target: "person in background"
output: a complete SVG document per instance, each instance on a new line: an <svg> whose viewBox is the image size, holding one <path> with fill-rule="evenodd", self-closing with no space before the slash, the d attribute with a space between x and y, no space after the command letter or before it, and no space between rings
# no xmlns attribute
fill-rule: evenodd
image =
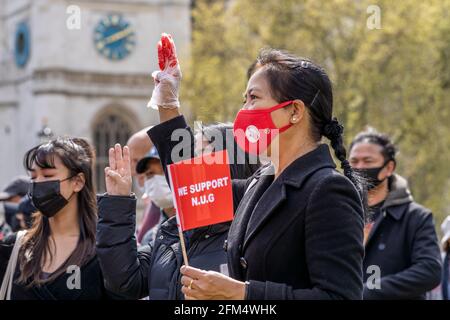
<svg viewBox="0 0 450 320"><path fill-rule="evenodd" d="M136 172L136 166L138 162L148 154L153 145L151 141L148 137L146 133L151 127L151 126L143 129L133 134L128 140L127 145L130 151L131 171L132 176L134 180L135 188L143 191L144 185L145 176Z"/></svg>
<svg viewBox="0 0 450 320"><path fill-rule="evenodd" d="M38 210L34 206L31 199L29 195L25 195L20 201L19 203L5 203L5 209L6 215L10 217L10 221L11 225L10 226L13 232L30 228L32 226L33 218L33 214Z"/></svg>
<svg viewBox="0 0 450 320"><path fill-rule="evenodd" d="M4 240L3 239L13 233L9 225L6 223L5 218L5 211L4 206L0 205L0 241Z"/></svg>
<svg viewBox="0 0 450 320"><path fill-rule="evenodd" d="M86 140L79 138L57 138L28 150L25 156L24 163L31 176L30 196L38 212L31 227L21 239L10 299L15 300L93 300L117 297L105 290L102 274L97 259L95 250L97 217L96 196L93 183L94 151ZM0 242L0 282L4 278L14 245L17 239L17 234L13 234Z"/></svg>
<svg viewBox="0 0 450 320"><path fill-rule="evenodd" d="M30 178L26 176L19 176L12 180L5 188L0 194L0 201L5 201L17 203L20 202L21 198L25 196L28 192L30 183Z"/></svg>
<svg viewBox="0 0 450 320"><path fill-rule="evenodd" d="M443 254L443 268L441 285L442 299L445 300L450 300L450 215L444 221L441 226L443 237L441 243Z"/></svg>
<svg viewBox="0 0 450 320"><path fill-rule="evenodd" d="M364 236L365 252L363 273L364 277L364 286L363 299L425 299L427 291L431 290L439 284L441 276L441 263L439 247L432 214L430 210L413 201L406 179L395 173L397 149L388 136L370 128L355 137L350 146L350 163L354 170L367 181L369 212L365 223Z"/></svg>
<svg viewBox="0 0 450 320"><path fill-rule="evenodd" d="M153 145L146 132L146 131L152 127L147 127L132 135L127 142L127 146L129 147L131 160L131 174L134 179L135 187L138 190L143 194L144 208L142 220L137 232L137 239L138 243L141 243L145 234L151 229L158 224L160 216L160 208L158 208L144 192L145 175L136 173L136 169L137 163L149 153Z"/></svg>
<svg viewBox="0 0 450 320"><path fill-rule="evenodd" d="M25 221L25 218L22 212L18 211L18 206L21 201L26 201L22 199L27 195L29 189L30 183L30 178L26 176L19 176L12 180L5 188L0 194L0 204L3 208L4 216L3 226L5 234L7 230L11 230L14 232L20 230L21 221Z"/></svg>
<svg viewBox="0 0 450 320"><path fill-rule="evenodd" d="M144 235L140 244L143 245L154 242L157 232L161 224L171 217L175 216L175 210L171 190L165 178L164 174L158 153L155 147L152 147L149 153L138 162L136 166L136 172L140 175L145 175L144 192L160 210L160 215L159 222Z"/></svg>
<svg viewBox="0 0 450 320"><path fill-rule="evenodd" d="M450 295L449 297L450 289L450 268L449 264L450 260L450 216L449 216L441 223L441 231L443 236L441 240L441 256L443 264L441 282L439 285L432 290L428 292L426 296L427 300L450 300Z"/></svg>

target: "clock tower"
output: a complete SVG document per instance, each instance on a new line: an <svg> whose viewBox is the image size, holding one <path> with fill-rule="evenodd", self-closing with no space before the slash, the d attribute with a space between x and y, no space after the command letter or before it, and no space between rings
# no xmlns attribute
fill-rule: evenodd
<svg viewBox="0 0 450 320"><path fill-rule="evenodd" d="M63 135L86 137L95 145L97 153L96 181L99 191L103 191L103 169L106 165L108 148L116 142L125 143L132 133L158 121L157 111L145 108L153 88L151 72L157 69L156 45L162 32L171 33L176 40L180 58L186 58L189 52L191 25L190 0L76 0L72 1L58 0L0 0L0 161L2 165L0 172L0 189L16 175L24 174L22 159L25 151L46 139L45 132L51 132L54 136Z"/></svg>

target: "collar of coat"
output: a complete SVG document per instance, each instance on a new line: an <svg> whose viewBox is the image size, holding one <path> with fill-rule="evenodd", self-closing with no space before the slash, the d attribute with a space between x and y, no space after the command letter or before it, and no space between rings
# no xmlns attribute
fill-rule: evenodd
<svg viewBox="0 0 450 320"><path fill-rule="evenodd" d="M286 190L287 185L297 188L301 187L308 177L318 170L324 168L335 168L336 166L331 156L328 146L326 144L322 144L314 150L300 157L293 162L282 172L278 178L274 181L274 170L272 165L265 166L255 177L247 189L247 191L254 188L250 201L258 200L254 207L248 207L241 215L250 215L248 224L248 228L244 238L243 248L245 249L251 239L264 224L268 218L287 197ZM263 196L266 192L267 190L267 195Z"/></svg>
<svg viewBox="0 0 450 320"><path fill-rule="evenodd" d="M376 221L370 232L366 244L366 248L377 231L380 225L384 219L385 215L389 215L391 217L396 221L400 221L408 209L408 204L413 202L413 198L408 187L408 184L406 179L396 174L395 174L389 178L389 192L383 205L382 210L382 214Z"/></svg>
<svg viewBox="0 0 450 320"><path fill-rule="evenodd" d="M388 195L382 208L385 209L387 214L388 214L397 221L401 219L406 210L405 204L413 203L413 198L410 191L408 187L408 183L406 179L396 174L390 177L389 182L390 190Z"/></svg>
<svg viewBox="0 0 450 320"><path fill-rule="evenodd" d="M306 178L319 169L326 167L337 168L330 154L329 147L325 144L320 144L317 148L293 161L281 174L278 179L282 183L292 186L296 188L300 188ZM255 180L259 179L262 176L274 176L274 166L271 163L260 170L259 174L255 175ZM248 188L249 190L252 186L252 182Z"/></svg>

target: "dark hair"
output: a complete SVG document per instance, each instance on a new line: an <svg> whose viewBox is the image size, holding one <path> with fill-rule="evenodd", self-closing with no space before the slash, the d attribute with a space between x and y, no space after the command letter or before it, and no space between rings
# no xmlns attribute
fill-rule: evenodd
<svg viewBox="0 0 450 320"><path fill-rule="evenodd" d="M246 179L254 174L259 168L261 164L257 156L251 155L240 149L235 140L233 134L233 123L216 123L200 127L203 135L212 146L215 151L220 151L226 149L230 160L230 174L232 179Z"/></svg>
<svg viewBox="0 0 450 320"><path fill-rule="evenodd" d="M392 160L396 165L396 155L398 151L396 147L389 136L386 134L378 132L377 130L371 127L367 127L365 131L358 133L352 141L350 145L349 150L351 151L354 146L359 143L369 143L377 145L381 147L381 152L386 163Z"/></svg>
<svg viewBox="0 0 450 320"><path fill-rule="evenodd" d="M249 76L259 68L264 67L263 71L268 81L272 96L279 102L299 99L303 101L307 109L311 119L311 134L314 141L320 141L323 135L328 138L336 156L340 162L345 175L351 180L360 192L362 192L362 188L359 177L354 174L352 169L346 157L347 155L343 140L343 135L344 127L339 123L337 119L332 117L333 109L333 102L332 85L330 80L324 69L308 59L298 57L283 51L269 48L261 50L257 60L256 64L251 65L248 71Z"/></svg>
<svg viewBox="0 0 450 320"><path fill-rule="evenodd" d="M78 203L78 217L80 228L80 234L77 246L66 261L46 280L42 280L42 263L48 255L51 261L53 258L50 251L50 227L48 218L39 213L35 214L33 227L26 233L19 257L21 274L19 281L29 287L52 281L66 271L67 267L71 265L83 266L95 253L95 240L97 217L96 197L93 182L93 169L95 157L93 149L86 140L79 138L59 137L48 142L37 146L28 151L24 158L24 167L30 171L34 164L42 168L55 168L55 157L58 157L69 171L72 178L81 173L84 175L85 181L84 187L76 194Z"/></svg>

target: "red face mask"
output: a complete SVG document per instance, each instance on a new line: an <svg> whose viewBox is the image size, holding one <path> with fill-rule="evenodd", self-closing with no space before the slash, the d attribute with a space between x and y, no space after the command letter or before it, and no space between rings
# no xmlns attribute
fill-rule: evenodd
<svg viewBox="0 0 450 320"><path fill-rule="evenodd" d="M278 134L283 132L293 125L290 123L280 128L276 127L272 120L271 113L276 110L283 108L294 102L290 100L266 109L249 110L241 109L238 113L234 122L233 134L238 146L246 152L250 154L260 154L266 150L270 145L272 141Z"/></svg>

